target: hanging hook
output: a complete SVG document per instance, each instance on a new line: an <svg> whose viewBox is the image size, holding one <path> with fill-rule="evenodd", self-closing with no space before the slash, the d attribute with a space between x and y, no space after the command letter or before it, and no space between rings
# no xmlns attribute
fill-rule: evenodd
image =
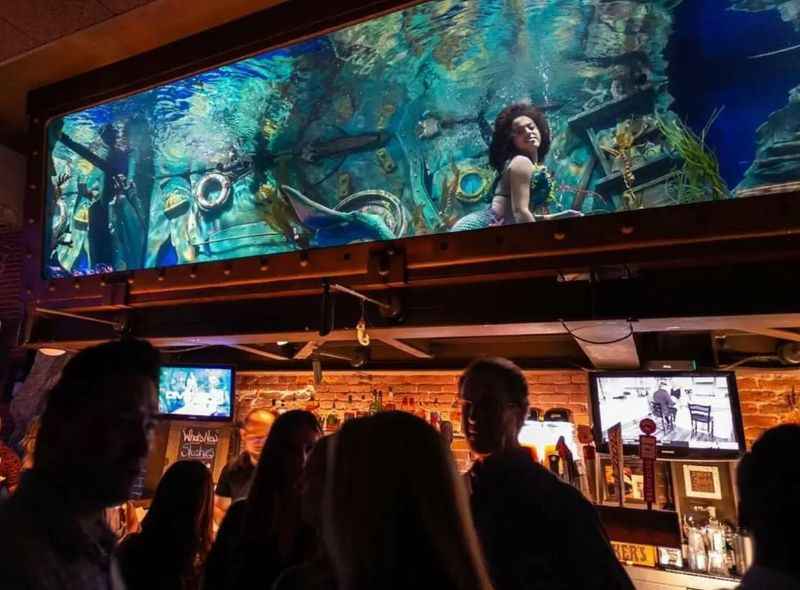
<svg viewBox="0 0 800 590"><path fill-rule="evenodd" d="M356 326L357 338L360 345L365 347L369 346L370 342L370 338L368 334L367 334L365 301L362 298L361 303L361 316Z"/></svg>

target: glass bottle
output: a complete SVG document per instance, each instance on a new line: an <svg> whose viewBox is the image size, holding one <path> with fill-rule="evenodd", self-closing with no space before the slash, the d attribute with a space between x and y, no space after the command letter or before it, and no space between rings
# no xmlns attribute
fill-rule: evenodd
<svg viewBox="0 0 800 590"><path fill-rule="evenodd" d="M708 555L706 549L706 545L705 536L701 530L695 527L693 522L690 522L687 532L688 555L689 569L700 572L708 572Z"/></svg>
<svg viewBox="0 0 800 590"><path fill-rule="evenodd" d="M392 387L389 387L388 390L387 402L385 408L388 411L392 411L396 409Z"/></svg>
<svg viewBox="0 0 800 590"><path fill-rule="evenodd" d="M369 415L373 415L376 414L382 410L381 393L376 389L372 389L372 400L369 406Z"/></svg>

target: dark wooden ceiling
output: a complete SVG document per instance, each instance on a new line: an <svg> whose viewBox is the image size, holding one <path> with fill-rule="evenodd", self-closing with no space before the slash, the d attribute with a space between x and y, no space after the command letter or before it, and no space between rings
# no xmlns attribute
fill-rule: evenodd
<svg viewBox="0 0 800 590"><path fill-rule="evenodd" d="M145 52L280 3L285 0L193 0L189 2L177 0L6 0L0 4L0 142L21 152L26 130L26 95L30 91Z"/></svg>
<svg viewBox="0 0 800 590"><path fill-rule="evenodd" d="M741 364L786 368L778 353L781 342L800 342L800 319L795 296L800 279L781 264L745 266L634 274L631 278L563 283L555 276L453 286L404 288L394 291L401 302L401 315L388 319L371 306L366 309L370 356L369 369L451 369L461 367L478 355L509 356L531 369L636 369L651 361L693 360L700 367L722 367ZM75 350L115 336L114 322L184 360L230 362L244 369L308 370L315 355L327 366L346 369L354 366L361 350L355 329L362 312L358 300L338 294L330 318L335 318L328 328L323 327L321 310L324 300L319 293L310 295L156 306L121 306L106 310L82 311L83 319L58 310L30 307L23 337L28 347L53 347ZM370 292L381 300L394 292Z"/></svg>

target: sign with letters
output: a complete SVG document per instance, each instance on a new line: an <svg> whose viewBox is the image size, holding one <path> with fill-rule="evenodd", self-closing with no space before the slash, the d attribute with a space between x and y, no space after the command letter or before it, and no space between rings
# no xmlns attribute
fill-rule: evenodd
<svg viewBox="0 0 800 590"><path fill-rule="evenodd" d="M620 422L608 429L609 452L616 484L619 501L620 506L624 506L624 485L623 474L624 460L621 423Z"/></svg>
<svg viewBox="0 0 800 590"><path fill-rule="evenodd" d="M220 437L219 429L213 428L192 427L183 427L181 431L177 457L178 460L194 460L202 462L213 472L216 457L217 447Z"/></svg>
<svg viewBox="0 0 800 590"><path fill-rule="evenodd" d="M639 437L640 445L640 457L643 463L643 475L644 479L643 494L649 510L656 499L655 482L655 464L657 449L657 438L648 434L644 434Z"/></svg>
<svg viewBox="0 0 800 590"><path fill-rule="evenodd" d="M627 564L650 567L656 567L657 559L657 550L655 546L627 543L616 542L612 541L611 544L616 556L620 562Z"/></svg>

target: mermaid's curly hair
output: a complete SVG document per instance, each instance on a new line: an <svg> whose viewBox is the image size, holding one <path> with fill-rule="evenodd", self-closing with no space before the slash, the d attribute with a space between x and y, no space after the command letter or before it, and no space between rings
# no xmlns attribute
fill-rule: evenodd
<svg viewBox="0 0 800 590"><path fill-rule="evenodd" d="M493 134L489 150L489 156L490 164L501 173L507 161L517 153L512 140L512 124L515 119L521 116L528 116L534 121L541 135L541 144L538 150L538 160L542 162L550 149L551 139L550 129L544 114L540 109L528 103L520 102L509 105L503 109L496 118Z"/></svg>

